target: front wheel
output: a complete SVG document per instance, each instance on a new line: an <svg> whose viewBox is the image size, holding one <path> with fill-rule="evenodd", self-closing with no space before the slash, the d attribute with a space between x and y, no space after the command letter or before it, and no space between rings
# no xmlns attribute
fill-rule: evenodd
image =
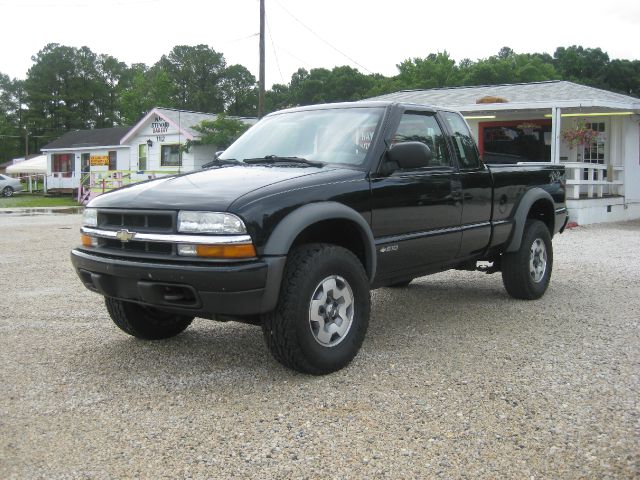
<svg viewBox="0 0 640 480"><path fill-rule="evenodd" d="M263 317L263 332L266 343L272 354L283 365L298 371L317 375L329 373L343 368L355 357L364 339L368 324L370 311L370 299L369 282L361 262L351 251L338 246L323 244L310 244L296 248L290 254L285 270L279 300L275 310Z"/></svg>
<svg viewBox="0 0 640 480"><path fill-rule="evenodd" d="M509 295L515 298L529 300L541 298L549 285L553 263L553 250L550 232L545 224L538 220L528 220L525 227L521 244L518 251L510 253L503 253L501 262L503 284Z"/></svg>
<svg viewBox="0 0 640 480"><path fill-rule="evenodd" d="M112 320L119 328L128 334L140 339L151 340L156 340L169 338L177 335L186 329L192 322L194 317L176 314L141 305L136 303L105 297L105 304L108 312Z"/></svg>
<svg viewBox="0 0 640 480"><path fill-rule="evenodd" d="M2 195L5 197L9 197L13 196L14 192L14 190L12 187L8 186L6 186L2 191Z"/></svg>

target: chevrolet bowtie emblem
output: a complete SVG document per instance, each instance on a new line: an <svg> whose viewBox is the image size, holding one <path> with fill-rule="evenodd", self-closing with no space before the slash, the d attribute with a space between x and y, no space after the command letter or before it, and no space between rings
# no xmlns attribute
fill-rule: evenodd
<svg viewBox="0 0 640 480"><path fill-rule="evenodd" d="M121 230L119 230L116 234L116 238L121 241L123 242L127 242L131 240L136 236L136 232L131 232L125 229Z"/></svg>

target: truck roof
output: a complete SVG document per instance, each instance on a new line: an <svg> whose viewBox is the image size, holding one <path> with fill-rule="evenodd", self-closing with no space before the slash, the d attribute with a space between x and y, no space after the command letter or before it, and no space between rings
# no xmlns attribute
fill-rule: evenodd
<svg viewBox="0 0 640 480"><path fill-rule="evenodd" d="M413 107L422 110L431 111L435 112L436 110L453 111L447 108L416 104L404 102L384 101L368 101L344 102L317 104L304 106L294 107L277 111L268 115L301 111L335 109L358 108L385 107L384 108L392 106L402 107L410 109Z"/></svg>

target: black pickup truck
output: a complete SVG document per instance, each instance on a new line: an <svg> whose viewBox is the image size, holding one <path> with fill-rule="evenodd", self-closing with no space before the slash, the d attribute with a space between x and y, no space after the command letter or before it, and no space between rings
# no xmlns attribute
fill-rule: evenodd
<svg viewBox="0 0 640 480"><path fill-rule="evenodd" d="M95 198L85 210L81 232L82 244L71 252L72 263L85 286L105 297L107 309L115 324L128 334L145 339L169 338L185 330L196 316L223 321L234 320L262 326L266 343L278 362L305 373L322 374L341 369L356 355L365 337L370 313L370 289L405 286L418 277L448 269L501 272L505 289L512 297L531 300L541 297L549 285L553 261L552 236L565 228L568 217L565 202L564 167L550 164L488 166L483 163L464 119L458 112L416 105L378 102L361 102L303 107L272 113L256 124L204 170L136 184Z"/></svg>

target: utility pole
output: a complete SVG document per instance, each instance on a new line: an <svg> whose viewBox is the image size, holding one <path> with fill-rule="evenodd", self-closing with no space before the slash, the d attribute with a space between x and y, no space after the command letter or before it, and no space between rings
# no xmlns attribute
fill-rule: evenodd
<svg viewBox="0 0 640 480"><path fill-rule="evenodd" d="M259 70L259 86L258 109L258 118L262 118L264 114L265 106L265 42L265 0L260 0L260 24L259 47L259 55L260 59Z"/></svg>
<svg viewBox="0 0 640 480"><path fill-rule="evenodd" d="M29 150L29 146L28 139L29 137L28 130L25 126L25 160L29 159L28 158Z"/></svg>

